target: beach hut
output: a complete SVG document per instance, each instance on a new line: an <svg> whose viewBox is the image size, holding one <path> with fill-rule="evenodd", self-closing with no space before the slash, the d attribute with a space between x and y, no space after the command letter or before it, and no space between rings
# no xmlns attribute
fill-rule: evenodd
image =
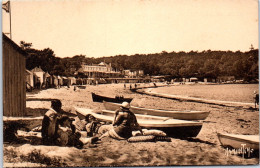
<svg viewBox="0 0 260 168"><path fill-rule="evenodd" d="M235 76L219 76L217 79L218 82L225 82L229 83L235 81Z"/></svg>
<svg viewBox="0 0 260 168"><path fill-rule="evenodd" d="M78 85L82 85L83 83L82 79L81 78L77 78L76 81L77 86Z"/></svg>
<svg viewBox="0 0 260 168"><path fill-rule="evenodd" d="M94 78L87 78L87 84L91 85L94 84L95 80Z"/></svg>
<svg viewBox="0 0 260 168"><path fill-rule="evenodd" d="M4 34L1 35L3 35L2 42L3 51L2 64L2 68L3 72L2 76L3 82L3 115L6 116L25 116L26 114L26 71L25 64L26 66L25 57L28 54L23 50L14 42Z"/></svg>
<svg viewBox="0 0 260 168"><path fill-rule="evenodd" d="M44 75L44 82L45 88L49 88L51 85L51 78L50 80L51 77L49 73L47 72L45 72Z"/></svg>
<svg viewBox="0 0 260 168"><path fill-rule="evenodd" d="M217 81L213 78L204 78L204 82L215 82Z"/></svg>
<svg viewBox="0 0 260 168"><path fill-rule="evenodd" d="M190 82L190 79L189 78L185 78L185 81L183 82Z"/></svg>
<svg viewBox="0 0 260 168"><path fill-rule="evenodd" d="M86 85L88 81L88 79L87 78L83 78L83 85Z"/></svg>
<svg viewBox="0 0 260 168"><path fill-rule="evenodd" d="M152 76L151 79L152 82L164 82L165 80L165 76Z"/></svg>
<svg viewBox="0 0 260 168"><path fill-rule="evenodd" d="M58 76L57 75L58 82L58 86L62 86L63 84L63 82L62 77Z"/></svg>
<svg viewBox="0 0 260 168"><path fill-rule="evenodd" d="M63 82L62 85L66 86L69 85L69 81L67 77L61 77Z"/></svg>
<svg viewBox="0 0 260 168"><path fill-rule="evenodd" d="M50 75L49 80L50 78L49 84L50 82L50 87L53 87L53 82L54 78L53 80L53 75Z"/></svg>
<svg viewBox="0 0 260 168"><path fill-rule="evenodd" d="M52 75L52 80L53 84L52 82L53 87L57 87L59 83L58 82L58 77L54 75Z"/></svg>
<svg viewBox="0 0 260 168"><path fill-rule="evenodd" d="M34 74L35 84L34 82L35 86L36 86L40 88L43 84L44 82L44 74L45 72L40 68L42 67L36 67L30 71Z"/></svg>
<svg viewBox="0 0 260 168"><path fill-rule="evenodd" d="M190 80L190 82L198 82L198 78L194 77L191 77Z"/></svg>
<svg viewBox="0 0 260 168"><path fill-rule="evenodd" d="M26 78L26 88L28 88L32 89L34 87L33 74L32 72L26 69L26 74L25 72L26 76L25 74Z"/></svg>
<svg viewBox="0 0 260 168"><path fill-rule="evenodd" d="M75 85L76 83L76 78L74 77L68 77L68 81L70 85Z"/></svg>

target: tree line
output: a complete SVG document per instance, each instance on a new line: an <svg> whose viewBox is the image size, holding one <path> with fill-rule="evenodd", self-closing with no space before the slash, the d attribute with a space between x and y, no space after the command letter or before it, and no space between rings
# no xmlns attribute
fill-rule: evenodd
<svg viewBox="0 0 260 168"><path fill-rule="evenodd" d="M75 72L81 68L81 64L97 64L101 62L111 63L113 68L118 71L125 69L130 69L135 70L139 69L144 70L144 73L150 75L168 75L172 78L191 77L195 77L202 78L206 77L211 78L216 78L220 76L235 76L236 79L242 79L248 81L258 79L258 49L251 48L250 50L245 52L237 51L236 52L230 51L213 51L209 50L200 52L196 51L184 52L169 52L163 51L160 53L145 54L125 55L119 55L107 57L94 58L87 57L84 55L76 55L72 57L68 57L64 58L56 57L53 50L49 48L39 50L32 48L32 44L21 41L20 44L21 48L25 50L28 54L26 57L26 68L30 70L39 65L43 70L55 75L70 76L75 75Z"/></svg>

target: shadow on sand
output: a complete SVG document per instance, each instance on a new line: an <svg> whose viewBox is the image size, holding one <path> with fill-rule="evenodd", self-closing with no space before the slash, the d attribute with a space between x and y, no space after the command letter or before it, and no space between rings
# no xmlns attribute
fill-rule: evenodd
<svg viewBox="0 0 260 168"><path fill-rule="evenodd" d="M207 144L212 146L216 146L217 145L208 141L206 141L196 138L186 138L181 140L186 140L190 142L197 142Z"/></svg>

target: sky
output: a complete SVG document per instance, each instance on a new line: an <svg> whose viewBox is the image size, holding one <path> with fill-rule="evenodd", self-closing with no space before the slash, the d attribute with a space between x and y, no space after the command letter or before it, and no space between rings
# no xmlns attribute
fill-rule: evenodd
<svg viewBox="0 0 260 168"><path fill-rule="evenodd" d="M37 49L51 48L57 57L70 57L81 54L90 57L96 57L156 53L164 51L170 52L189 51L217 50L248 51L251 45L258 49L258 0L72 0L11 0L11 6L12 40L19 44L22 40L26 42L32 43L33 47ZM9 14L2 10L2 32L9 32Z"/></svg>

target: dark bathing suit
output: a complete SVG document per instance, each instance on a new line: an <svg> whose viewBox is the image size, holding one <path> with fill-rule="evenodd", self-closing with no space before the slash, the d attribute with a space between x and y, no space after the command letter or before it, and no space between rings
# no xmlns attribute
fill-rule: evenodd
<svg viewBox="0 0 260 168"><path fill-rule="evenodd" d="M123 112L123 114L119 114L117 117L115 123L114 121L114 126L118 126L113 128L115 129L114 130L120 137L128 139L129 138L132 136L132 132L136 125L137 121L135 115L127 109L122 110L121 108L118 112Z"/></svg>

